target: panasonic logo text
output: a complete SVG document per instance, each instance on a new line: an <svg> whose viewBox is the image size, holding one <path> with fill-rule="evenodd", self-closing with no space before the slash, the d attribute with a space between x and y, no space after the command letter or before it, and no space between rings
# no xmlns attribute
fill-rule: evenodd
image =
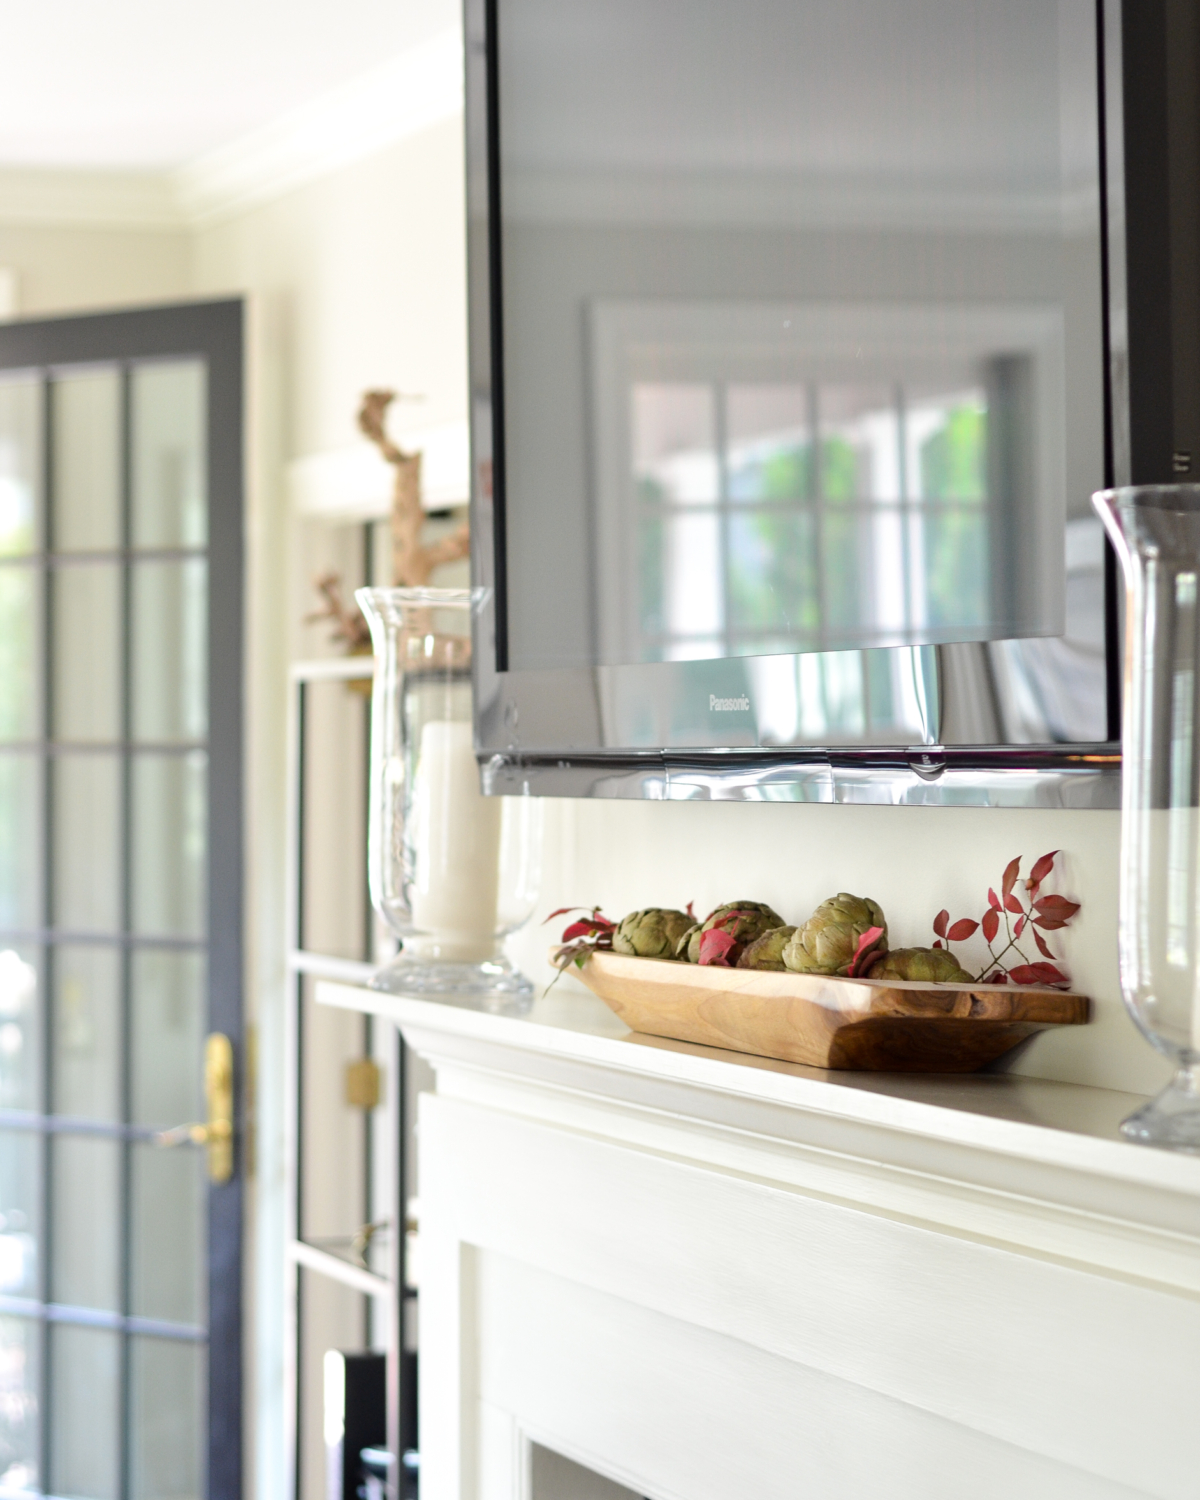
<svg viewBox="0 0 1200 1500"><path fill-rule="evenodd" d="M747 696L720 698L710 693L709 704L710 711L717 712L731 712L748 711L751 705Z"/></svg>

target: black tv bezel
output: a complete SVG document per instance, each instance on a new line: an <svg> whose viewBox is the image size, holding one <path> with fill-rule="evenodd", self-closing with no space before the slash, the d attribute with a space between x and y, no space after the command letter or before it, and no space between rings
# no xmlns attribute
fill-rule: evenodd
<svg viewBox="0 0 1200 1500"><path fill-rule="evenodd" d="M472 578L488 591L475 638L476 745L489 791L525 790L559 795L754 796L794 775L797 800L979 801L1009 805L1115 805L1120 761L1119 581L1115 556L1106 541L1107 740L1086 744L775 748L599 745L586 743L560 709L581 691L599 695L600 679L632 669L617 667L532 672L509 669L500 144L500 63L497 44L497 0L464 0L470 376L472 390ZM1100 172L1105 484L1169 483L1187 475L1180 455L1192 455L1200 472L1200 0L1096 0ZM481 456L490 455L490 497L480 487ZM665 686L676 663L656 664ZM1189 195L1195 210L1179 211Z"/></svg>

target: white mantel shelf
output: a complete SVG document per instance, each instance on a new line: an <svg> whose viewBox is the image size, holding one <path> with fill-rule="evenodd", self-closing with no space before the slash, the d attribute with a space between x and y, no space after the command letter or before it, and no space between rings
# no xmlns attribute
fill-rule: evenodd
<svg viewBox="0 0 1200 1500"><path fill-rule="evenodd" d="M954 1077L830 1072L632 1034L596 998L564 983L521 1018L319 982L317 1000L391 1019L436 1071L436 1093L421 1097L422 1494L428 1500L529 1500L529 1442L538 1440L656 1500L899 1497L1196 1500L1200 1487L1200 1160L1128 1144L1118 1124L1140 1101L1130 1094L1001 1074ZM755 1413L787 1409L786 1434Z"/></svg>
<svg viewBox="0 0 1200 1500"><path fill-rule="evenodd" d="M323 1003L373 1014L397 1023L416 1050L438 1065L473 1063L493 1071L652 1107L663 1106L735 1127L762 1128L761 1104L786 1111L812 1128L857 1126L1011 1160L1019 1171L1035 1165L1128 1190L1175 1201L1179 1227L1200 1237L1200 1158L1132 1145L1119 1135L1119 1122L1145 1100L1141 1095L1007 1074L907 1075L824 1070L632 1033L607 1007L585 990L565 987L537 999L526 1017L498 1015L467 1007L395 996L354 986L322 982L316 996Z"/></svg>

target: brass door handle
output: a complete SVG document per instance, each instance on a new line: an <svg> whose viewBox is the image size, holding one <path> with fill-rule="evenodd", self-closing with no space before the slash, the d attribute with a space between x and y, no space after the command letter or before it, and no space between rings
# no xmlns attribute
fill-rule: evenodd
<svg viewBox="0 0 1200 1500"><path fill-rule="evenodd" d="M154 1145L167 1148L189 1143L207 1146L209 1180L217 1185L229 1182L233 1172L233 1057L232 1044L227 1036L219 1032L208 1035L205 1045L205 1092L208 1118L206 1122L186 1123L157 1133L153 1138Z"/></svg>

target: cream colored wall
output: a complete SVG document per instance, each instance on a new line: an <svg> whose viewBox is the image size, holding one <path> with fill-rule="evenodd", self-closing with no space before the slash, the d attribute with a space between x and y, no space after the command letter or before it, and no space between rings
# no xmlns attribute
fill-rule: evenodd
<svg viewBox="0 0 1200 1500"><path fill-rule="evenodd" d="M393 407L393 430L459 419L466 413L465 247L461 225L463 185L461 124L453 119L269 203L195 235L193 288L202 295L249 291L259 304L264 381L256 383L274 402L265 455L269 485L277 487L288 459L356 442L355 413L366 388L386 387L413 397ZM313 606L312 577L328 566L353 579L361 556L361 530L298 519L286 522L280 513L271 526L290 538L288 630L293 655L314 656L328 653L327 631L299 623Z"/></svg>
<svg viewBox="0 0 1200 1500"><path fill-rule="evenodd" d="M252 211L195 234L194 277L197 291L250 290L279 299L287 309L289 350L288 444L298 453L343 445L354 437L353 416L365 384L388 385L426 397L413 411L420 424L463 417L466 397L463 235L459 227L463 189L461 128L458 120L439 125Z"/></svg>
<svg viewBox="0 0 1200 1500"><path fill-rule="evenodd" d="M160 230L101 228L69 224L5 224L4 205L0 197L0 265L16 270L18 285L18 314L23 317L49 316L69 312L178 300L189 293L191 283L189 235L183 230Z"/></svg>
<svg viewBox="0 0 1200 1500"><path fill-rule="evenodd" d="M452 120L193 236L193 290L197 295L246 294L251 300L249 574L250 1006L259 1026L259 1150L254 1202L254 1470L257 1495L274 1500L287 1468L282 1444L283 1266L283 1019L285 1011L286 680L288 659L333 654L326 627L302 623L316 603L311 581L327 568L341 572L348 589L362 581L362 526L334 526L289 515L284 490L285 465L295 457L354 443L356 410L363 390L378 386L424 397L396 408L394 429L462 418L466 410L466 382L462 148L460 123ZM320 1427L310 1421L304 1436L307 1496L323 1493ZM309 878L328 883L330 911L345 911L345 870L327 862ZM355 954L362 925L350 914L344 932L324 931L325 949ZM331 1134L345 1130L335 1081L324 1090ZM355 1019L343 1016L335 1024L348 1034L329 1043L356 1050ZM351 1347L362 1334L358 1327L330 1338ZM339 798L325 799L335 820Z"/></svg>

